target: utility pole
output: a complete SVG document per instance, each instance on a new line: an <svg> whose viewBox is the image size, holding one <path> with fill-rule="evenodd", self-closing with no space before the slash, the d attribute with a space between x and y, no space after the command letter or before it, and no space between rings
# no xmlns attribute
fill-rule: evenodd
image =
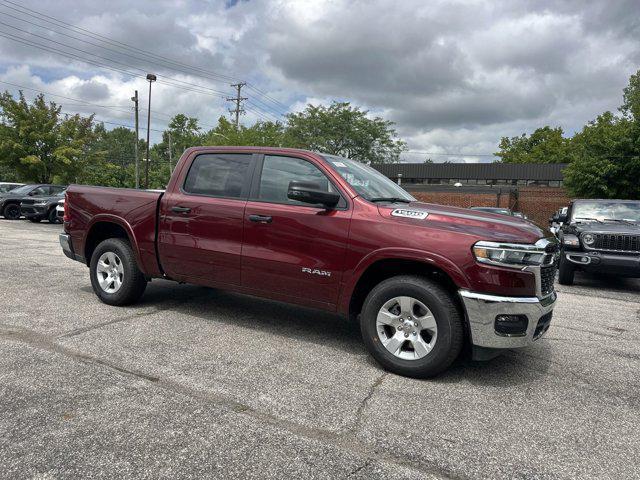
<svg viewBox="0 0 640 480"><path fill-rule="evenodd" d="M134 102L135 108L135 143L134 147L135 151L135 188L138 189L139 187L139 155L138 151L139 135L139 113L138 92L139 91L135 90L135 95L130 99Z"/></svg>
<svg viewBox="0 0 640 480"><path fill-rule="evenodd" d="M229 110L230 113L236 117L234 122L237 130L239 127L239 118L240 114L244 114L245 112L241 102L248 99L247 97L241 97L241 88L246 85L246 82L242 82L235 84L230 85L237 89L237 93L236 97L229 97L225 100L235 102L235 108Z"/></svg>

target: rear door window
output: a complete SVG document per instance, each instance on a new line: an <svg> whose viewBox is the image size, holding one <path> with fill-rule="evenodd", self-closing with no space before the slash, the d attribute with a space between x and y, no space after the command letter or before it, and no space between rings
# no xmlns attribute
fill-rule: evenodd
<svg viewBox="0 0 640 480"><path fill-rule="evenodd" d="M249 191L253 164L253 158L251 154L201 154L196 157L192 163L184 183L183 189L186 193L227 198L247 199Z"/></svg>

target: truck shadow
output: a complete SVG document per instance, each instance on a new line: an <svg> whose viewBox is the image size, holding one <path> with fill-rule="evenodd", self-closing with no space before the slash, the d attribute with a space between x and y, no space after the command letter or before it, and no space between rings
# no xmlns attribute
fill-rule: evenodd
<svg viewBox="0 0 640 480"><path fill-rule="evenodd" d="M320 345L361 357L362 361L381 369L369 355L362 342L359 326L338 315L264 299L202 287L164 282L155 282L150 285L140 304L140 309L155 305L189 316L193 316L210 323L221 322L240 327ZM533 382L546 374L551 365L551 346L542 340L535 348L536 353L524 356L519 352L506 351L503 355L486 362L472 361L468 352L464 352L447 371L436 378L427 381L450 383L463 382L496 387L505 387Z"/></svg>
<svg viewBox="0 0 640 480"><path fill-rule="evenodd" d="M609 291L613 291L621 293L637 293L640 289L640 279L634 278L627 278L613 275L601 274L596 274L581 272L575 272L574 286L559 286L560 291L570 291L575 287L592 290L597 290L600 295L603 290Z"/></svg>

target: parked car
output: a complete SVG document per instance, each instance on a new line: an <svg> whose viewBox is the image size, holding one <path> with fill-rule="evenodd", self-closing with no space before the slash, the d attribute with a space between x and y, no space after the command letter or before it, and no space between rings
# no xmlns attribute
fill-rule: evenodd
<svg viewBox="0 0 640 480"><path fill-rule="evenodd" d="M25 185L21 183L5 182L0 182L0 193L5 193L23 185Z"/></svg>
<svg viewBox="0 0 640 480"><path fill-rule="evenodd" d="M562 207L555 212L553 216L549 220L549 229L553 234L553 235L557 237L561 226L562 226L563 222L561 222L559 218L566 217L568 209L568 207Z"/></svg>
<svg viewBox="0 0 640 480"><path fill-rule="evenodd" d="M70 185L66 193L64 231L59 240L66 256L87 264L94 293L107 305L126 305L138 301L150 279L161 278L209 286L336 312L359 322L365 346L380 364L394 373L417 377L434 376L448 367L459 354L465 342L470 342L475 359L485 358L505 349L531 345L548 330L556 298L554 290L556 243L545 238L537 226L516 217L502 219L486 213L418 202L397 184L362 163L335 156L294 149L245 147L196 147L184 151L165 192Z"/></svg>
<svg viewBox="0 0 640 480"><path fill-rule="evenodd" d="M59 200L56 207L56 214L58 218L58 222L62 223L64 218L64 206L65 202L64 198L60 200Z"/></svg>
<svg viewBox="0 0 640 480"><path fill-rule="evenodd" d="M22 199L20 203L21 213L27 220L36 223L46 219L51 223L60 223L57 213L56 208L58 204L64 197L64 190L56 195L42 197L36 196Z"/></svg>
<svg viewBox="0 0 640 480"><path fill-rule="evenodd" d="M560 213L556 219L559 226L558 236L561 243L561 254L559 264L559 283L566 285L574 284L574 272L579 270L594 273L605 273L629 277L640 277L640 201L632 200L574 200L564 213Z"/></svg>
<svg viewBox="0 0 640 480"><path fill-rule="evenodd" d="M24 185L7 192L0 194L0 212L5 219L16 220L20 218L21 214L21 209L20 204L23 199L28 199L32 197L47 197L62 192L66 187L58 185L40 184L32 184L30 185Z"/></svg>

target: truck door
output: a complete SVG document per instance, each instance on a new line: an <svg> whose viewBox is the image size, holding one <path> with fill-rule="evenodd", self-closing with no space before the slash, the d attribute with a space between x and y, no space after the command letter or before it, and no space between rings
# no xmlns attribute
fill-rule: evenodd
<svg viewBox="0 0 640 480"><path fill-rule="evenodd" d="M242 255L242 288L256 294L321 308L332 309L337 302L339 288L348 237L351 213L345 194L338 189L318 166L309 160L287 156L265 155L259 163L260 176L256 175L250 199L245 210L245 232ZM343 197L335 209L331 210L287 199L288 183L295 180L316 183L322 188L340 193Z"/></svg>
<svg viewBox="0 0 640 480"><path fill-rule="evenodd" d="M174 279L209 285L240 285L241 252L243 235L243 219L255 163L254 156L250 154L226 153L201 153L193 158L181 171L175 187L164 195L159 210L158 237L158 250L161 264L166 274Z"/></svg>

